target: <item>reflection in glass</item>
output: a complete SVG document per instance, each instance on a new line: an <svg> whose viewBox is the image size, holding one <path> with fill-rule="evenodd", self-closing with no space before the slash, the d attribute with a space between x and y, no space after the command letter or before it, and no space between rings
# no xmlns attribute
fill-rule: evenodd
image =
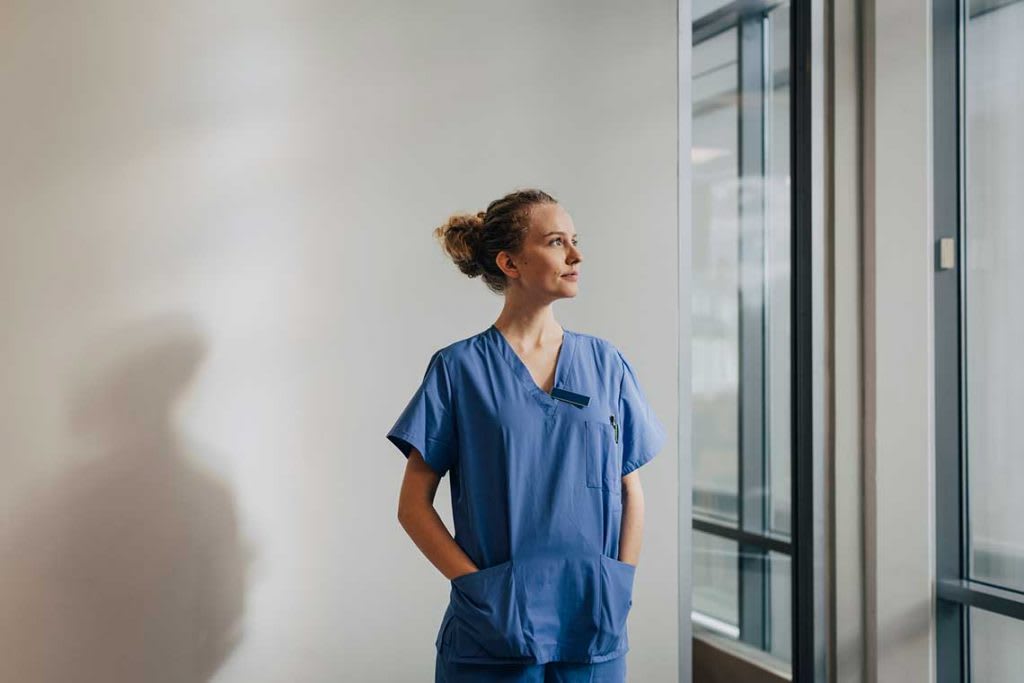
<svg viewBox="0 0 1024 683"><path fill-rule="evenodd" d="M693 513L735 525L738 520L738 440L737 427L739 411L738 242L739 236L737 108L737 33L733 29L693 47L693 181L692 326L694 457Z"/></svg>
<svg viewBox="0 0 1024 683"><path fill-rule="evenodd" d="M767 15L768 47L765 74L769 84L766 93L765 122L766 140L765 179L766 289L765 296L766 374L765 400L770 494L768 532L785 538L790 535L791 487L791 316L791 283L790 136L789 39L790 10L787 3Z"/></svg>
<svg viewBox="0 0 1024 683"><path fill-rule="evenodd" d="M769 557L770 584L771 588L768 594L769 603L768 612L770 621L768 630L769 636L768 651L779 659L787 662L791 661L792 645L792 580L791 557L780 553L770 552Z"/></svg>
<svg viewBox="0 0 1024 683"><path fill-rule="evenodd" d="M697 19L716 10L731 4L733 0L693 0L691 14L694 19Z"/></svg>
<svg viewBox="0 0 1024 683"><path fill-rule="evenodd" d="M971 678L972 683L1003 683L1020 680L1024 669L1024 622L980 609L970 608L970 624Z"/></svg>
<svg viewBox="0 0 1024 683"><path fill-rule="evenodd" d="M693 535L693 608L696 613L695 617L701 625L722 635L737 638L739 634L738 579L738 543L694 530Z"/></svg>
<svg viewBox="0 0 1024 683"><path fill-rule="evenodd" d="M735 640L740 640L739 590L741 578L746 582L764 582L770 588L765 592L764 612L755 616L762 621L764 632L764 650L783 662L789 662L791 658L791 561L788 555L772 552L766 554L758 552L740 554L738 543L694 530L693 535L693 549L694 567L693 617L696 632L709 632ZM749 575L745 577L740 576L741 565Z"/></svg>

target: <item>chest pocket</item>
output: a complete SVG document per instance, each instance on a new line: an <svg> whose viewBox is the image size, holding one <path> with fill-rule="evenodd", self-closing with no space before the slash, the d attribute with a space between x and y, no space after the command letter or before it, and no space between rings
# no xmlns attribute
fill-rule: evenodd
<svg viewBox="0 0 1024 683"><path fill-rule="evenodd" d="M601 489L621 493L618 434L616 418L612 415L604 421L596 420L586 420L585 428L586 478L587 487Z"/></svg>

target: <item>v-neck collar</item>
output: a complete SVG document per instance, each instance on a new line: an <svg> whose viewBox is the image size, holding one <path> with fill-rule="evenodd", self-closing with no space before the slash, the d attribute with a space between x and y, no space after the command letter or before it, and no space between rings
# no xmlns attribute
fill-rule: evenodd
<svg viewBox="0 0 1024 683"><path fill-rule="evenodd" d="M503 358L507 361L513 372L536 397L546 405L550 406L556 404L558 400L539 386L533 378L528 368L512 347L501 331L492 323L488 329ZM563 326L563 339L556 359L555 372L552 391L556 388L563 388L569 372L575 347L575 335L569 330Z"/></svg>

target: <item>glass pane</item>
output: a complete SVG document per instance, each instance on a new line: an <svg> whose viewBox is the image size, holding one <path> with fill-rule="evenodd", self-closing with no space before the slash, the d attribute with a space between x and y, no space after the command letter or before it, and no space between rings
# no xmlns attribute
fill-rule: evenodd
<svg viewBox="0 0 1024 683"><path fill-rule="evenodd" d="M1024 338L1024 308L1019 297L1024 288L1024 232L1020 218L1024 213L1024 192L1020 191L1024 170L1024 134L1019 115L1024 109L1024 53L1020 42L1024 32L1024 1L1003 5L975 2L966 29L966 54L965 209L966 421L971 577L1024 591L1024 498L1020 494L1024 465L1020 445L1024 439L1024 368L1018 358Z"/></svg>
<svg viewBox="0 0 1024 683"><path fill-rule="evenodd" d="M766 93L765 229L766 261L766 331L766 399L765 403L769 476L769 531L775 535L788 537L790 533L791 503L791 362L791 291L790 134L789 39L790 8L787 3L767 15L768 46L765 73L769 81Z"/></svg>
<svg viewBox="0 0 1024 683"><path fill-rule="evenodd" d="M694 572L693 595L693 618L696 631L711 632L743 643L775 658L776 667L791 660L791 561L787 555L751 549L742 555L736 542L694 530L693 535L693 562ZM739 598L741 579L750 591L756 591L759 597L750 602L750 614L742 614ZM746 575L741 576L741 564Z"/></svg>
<svg viewBox="0 0 1024 683"><path fill-rule="evenodd" d="M696 21L702 17L714 11L732 3L733 0L693 0L691 14L692 20Z"/></svg>
<svg viewBox="0 0 1024 683"><path fill-rule="evenodd" d="M705 626L723 635L738 637L739 628L738 583L738 548L735 542L700 532L693 531L693 610L704 617Z"/></svg>
<svg viewBox="0 0 1024 683"><path fill-rule="evenodd" d="M789 39L789 6L783 3L765 16L746 16L741 24L693 46L693 92L692 318L694 516L757 534L790 535L791 309ZM712 631L784 669L791 658L792 580L789 557L701 532L694 532L694 628Z"/></svg>
<svg viewBox="0 0 1024 683"><path fill-rule="evenodd" d="M693 502L695 515L713 518L736 525L738 517L738 343L738 173L736 31L728 31L694 47L693 52L693 242L692 264L693 294L693 336L692 340L694 429Z"/></svg>
<svg viewBox="0 0 1024 683"><path fill-rule="evenodd" d="M1020 680L1024 667L1024 622L975 608L970 608L970 639L971 679L972 683L1001 683Z"/></svg>
<svg viewBox="0 0 1024 683"><path fill-rule="evenodd" d="M772 655L783 661L790 662L792 651L792 588L791 557L779 553L769 552L770 589L768 597L769 607L769 640L768 649Z"/></svg>

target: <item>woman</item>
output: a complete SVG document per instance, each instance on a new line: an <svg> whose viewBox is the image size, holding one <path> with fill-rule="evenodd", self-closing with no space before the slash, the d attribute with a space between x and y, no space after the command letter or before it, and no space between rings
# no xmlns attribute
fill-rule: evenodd
<svg viewBox="0 0 1024 683"><path fill-rule="evenodd" d="M463 274L481 277L490 289L505 296L504 308L491 327L433 352L421 384L386 437L408 458L399 504L399 518L416 545L451 582L450 601L437 635L436 681L625 681L628 644L626 625L642 534L643 498L637 469L655 456L665 442L665 430L648 405L632 367L614 345L599 337L562 328L553 316L552 302L577 295L581 257L572 219L553 197L539 190L522 190L495 201L476 215L456 215L434 232ZM432 505L440 477L449 471L455 538L451 536Z"/></svg>

